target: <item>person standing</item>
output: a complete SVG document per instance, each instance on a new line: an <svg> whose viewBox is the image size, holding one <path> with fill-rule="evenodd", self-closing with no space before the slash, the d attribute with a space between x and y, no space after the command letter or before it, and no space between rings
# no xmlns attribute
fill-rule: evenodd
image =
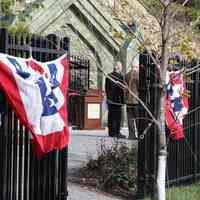
<svg viewBox="0 0 200 200"><path fill-rule="evenodd" d="M127 89L126 91L126 106L128 123L129 137L129 139L137 139L138 135L137 134L137 119L139 110L138 101ZM132 63L131 69L125 76L125 81L129 89L137 96L139 95L138 91L139 83L139 59L135 58L133 62Z"/></svg>
<svg viewBox="0 0 200 200"><path fill-rule="evenodd" d="M124 91L120 85L119 83L124 83L123 79L122 70L122 66L121 62L118 61L115 66L113 72L112 72L106 77L105 84L105 89L107 101L108 109L108 133L110 137L126 138L125 137L125 136L120 133L120 129L122 116L122 106L124 103ZM115 81L113 81L108 77L110 77Z"/></svg>

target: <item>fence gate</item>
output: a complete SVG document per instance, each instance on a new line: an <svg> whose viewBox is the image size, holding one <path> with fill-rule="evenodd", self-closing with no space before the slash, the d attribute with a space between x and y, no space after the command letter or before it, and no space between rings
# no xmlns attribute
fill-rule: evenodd
<svg viewBox="0 0 200 200"><path fill-rule="evenodd" d="M28 132L25 128L19 121L7 103L2 92L1 91L0 96L1 125L0 130L0 200L43 200L41 199L49 200L67 200L67 148L60 151L55 151L46 155L40 161L36 158L32 151ZM8 53L8 54L21 57L29 57L31 52L33 57L40 61L46 61L54 59L67 52L69 53L69 42L68 38L59 38L54 35L49 35L48 37L28 36L11 35L4 30L0 30L0 52ZM31 51L29 50L31 45Z"/></svg>
<svg viewBox="0 0 200 200"><path fill-rule="evenodd" d="M189 111L187 115L184 120L184 127L185 139L180 141L176 141L168 140L167 151L168 151L167 168L167 175L166 179L168 184L179 184L186 181L193 181L200 176L200 114L200 103L199 99L200 93L200 72L195 72L191 77L192 81L189 83L187 83L187 89L191 91L191 96L189 99ZM146 192L153 194L155 190L155 186L157 173L158 142L157 127L153 125L142 140L139 140L138 145L138 196L143 197ZM140 97L145 103L153 114L157 117L158 103L158 80L156 76L156 68L151 59L147 54L142 54L140 57ZM140 116L144 119L139 121L139 133L141 134L148 125L149 124L148 115L143 108L140 108ZM187 64L183 62L179 66L186 66L189 68L196 65L196 63Z"/></svg>

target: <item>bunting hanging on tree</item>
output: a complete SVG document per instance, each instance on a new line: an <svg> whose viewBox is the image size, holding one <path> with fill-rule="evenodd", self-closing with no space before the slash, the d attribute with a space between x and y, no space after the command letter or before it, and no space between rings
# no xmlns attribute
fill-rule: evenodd
<svg viewBox="0 0 200 200"><path fill-rule="evenodd" d="M170 137L174 140L178 140L184 138L183 121L184 118L188 111L188 97L186 88L186 84L183 77L183 73L179 71L173 71L169 72L168 70L166 81L167 85L166 106L165 112L166 124L170 131Z"/></svg>
<svg viewBox="0 0 200 200"><path fill-rule="evenodd" d="M68 64L69 62L66 55L63 56L53 61L42 63L37 61L32 58L26 59L15 57L5 54L0 54L0 85L4 92L11 106L24 126L31 132L34 145L34 149L37 156L40 157L46 153L56 149L62 149L68 144L69 138L69 134L67 120L67 99L66 101L68 86Z"/></svg>

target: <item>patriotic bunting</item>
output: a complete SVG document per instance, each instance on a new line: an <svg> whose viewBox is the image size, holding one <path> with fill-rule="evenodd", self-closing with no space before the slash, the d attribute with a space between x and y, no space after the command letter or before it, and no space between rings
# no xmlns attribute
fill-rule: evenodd
<svg viewBox="0 0 200 200"><path fill-rule="evenodd" d="M167 85L166 106L165 112L166 124L170 131L170 137L175 140L178 140L184 138L183 123L184 116L187 114L188 110L188 99L185 82L183 78L183 74L179 71L175 71L169 72L168 70L166 79Z"/></svg>
<svg viewBox="0 0 200 200"><path fill-rule="evenodd" d="M66 55L63 56L53 61L42 63L37 61L32 58L26 59L15 57L5 54L0 54L0 85L4 92L12 108L16 113L20 120L25 126L31 132L34 144L35 152L39 158L46 153L56 149L62 149L68 144L69 138L69 134L67 120L67 105L68 75L68 66L69 62Z"/></svg>

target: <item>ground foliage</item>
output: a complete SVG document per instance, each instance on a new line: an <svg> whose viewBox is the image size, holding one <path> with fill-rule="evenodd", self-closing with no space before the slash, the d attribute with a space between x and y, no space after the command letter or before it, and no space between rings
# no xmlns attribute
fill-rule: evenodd
<svg viewBox="0 0 200 200"><path fill-rule="evenodd" d="M81 181L87 185L94 186L104 191L109 192L113 194L122 196L127 197L134 195L136 191L137 163L137 151L135 147L129 147L125 144L120 144L117 142L115 142L114 145L109 146L104 143L101 144L99 150L97 159L90 159L86 166L80 170Z"/></svg>

